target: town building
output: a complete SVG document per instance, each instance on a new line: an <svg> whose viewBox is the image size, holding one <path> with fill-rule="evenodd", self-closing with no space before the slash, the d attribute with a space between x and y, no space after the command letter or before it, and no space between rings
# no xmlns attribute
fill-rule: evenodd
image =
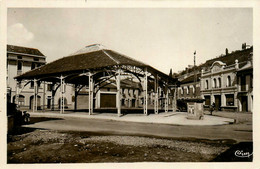
<svg viewBox="0 0 260 169"><path fill-rule="evenodd" d="M193 68L187 68L186 70L179 73L179 80L181 84L178 90L178 100L183 99L188 99L196 97L204 99L204 107L207 109L210 105L215 104L215 110L236 111L252 111L253 99L253 68L252 61L253 51L253 47L249 47L245 44L242 45L242 50L239 50L228 53L228 50L226 48L226 54L213 59L208 60L204 63L196 67L196 70L199 72L195 81L194 75ZM199 89L196 88L198 93L194 94L194 83Z"/></svg>
<svg viewBox="0 0 260 169"><path fill-rule="evenodd" d="M59 95L52 99L53 85L49 83L43 83L37 82L33 79L21 81L15 81L15 77L19 76L25 73L25 72L29 72L46 64L46 56L41 53L38 49L11 45L7 45L7 74L6 78L7 84L7 102L15 103L19 105L20 108L25 109L40 109L51 108L51 103L55 103L55 107L59 106ZM37 97L33 94L36 89L37 91ZM66 105L69 105L71 103L66 100ZM68 100L72 100L69 97Z"/></svg>
<svg viewBox="0 0 260 169"><path fill-rule="evenodd" d="M238 111L253 112L253 60L251 59L249 59L246 64L239 69L237 71L237 85L238 89L237 94L237 98L238 104L237 102L238 110Z"/></svg>

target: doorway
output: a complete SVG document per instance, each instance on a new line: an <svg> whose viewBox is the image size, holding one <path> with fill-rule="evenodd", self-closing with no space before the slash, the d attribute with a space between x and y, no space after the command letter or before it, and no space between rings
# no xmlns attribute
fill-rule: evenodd
<svg viewBox="0 0 260 169"><path fill-rule="evenodd" d="M220 110L221 106L221 95L217 95L213 96L215 97L215 110Z"/></svg>
<svg viewBox="0 0 260 169"><path fill-rule="evenodd" d="M242 111L246 111L247 113L248 109L248 100L247 96L242 96L241 99L242 107Z"/></svg>

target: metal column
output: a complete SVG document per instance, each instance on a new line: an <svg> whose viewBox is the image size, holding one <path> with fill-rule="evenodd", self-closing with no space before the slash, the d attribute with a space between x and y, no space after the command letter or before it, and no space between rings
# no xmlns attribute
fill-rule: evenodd
<svg viewBox="0 0 260 169"><path fill-rule="evenodd" d="M145 68L144 75L145 75L144 78L144 106L143 104L144 108L144 114L147 115L148 115L148 103L147 105L148 99L148 85L147 87L148 83L147 68Z"/></svg>
<svg viewBox="0 0 260 169"><path fill-rule="evenodd" d="M64 79L62 75L60 78L60 104L59 102L60 108L60 113L63 113L64 112L64 108L63 104L64 100L63 102L63 97L64 83Z"/></svg>
<svg viewBox="0 0 260 169"><path fill-rule="evenodd" d="M176 84L174 88L174 92L173 105L173 112L176 112L177 108L177 89Z"/></svg>
<svg viewBox="0 0 260 169"><path fill-rule="evenodd" d="M154 110L155 114L158 114L158 76L157 74L154 80L154 87L155 95L154 106Z"/></svg>
<svg viewBox="0 0 260 169"><path fill-rule="evenodd" d="M89 74L89 114L90 116L93 112L93 76L90 72Z"/></svg>
<svg viewBox="0 0 260 169"><path fill-rule="evenodd" d="M168 110L168 101L169 97L168 92L168 84L166 84L166 89L165 98L166 96L165 101L165 111L167 114Z"/></svg>
<svg viewBox="0 0 260 169"><path fill-rule="evenodd" d="M44 80L43 85L43 109L42 107L43 111L45 110L45 106L46 92L46 84Z"/></svg>
<svg viewBox="0 0 260 169"><path fill-rule="evenodd" d="M33 83L34 81L34 91L33 102L33 106L32 104L33 108L33 112L35 112L36 98L37 97L36 92L36 79L34 79Z"/></svg>
<svg viewBox="0 0 260 169"><path fill-rule="evenodd" d="M20 103L18 102L19 96L19 88L18 90L19 86L19 82L17 80L16 83L16 91L15 100L15 104L18 105Z"/></svg>
<svg viewBox="0 0 260 169"><path fill-rule="evenodd" d="M117 87L117 95L115 96L117 96L116 100L117 110L118 116L121 116L121 92L120 91L121 87L120 89L121 74L121 69L118 69L117 72L117 77L116 81Z"/></svg>

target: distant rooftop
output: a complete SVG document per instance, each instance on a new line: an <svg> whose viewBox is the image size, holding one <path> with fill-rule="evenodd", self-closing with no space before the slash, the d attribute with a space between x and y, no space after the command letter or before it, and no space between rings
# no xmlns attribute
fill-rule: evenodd
<svg viewBox="0 0 260 169"><path fill-rule="evenodd" d="M44 56L38 49L34 48L25 47L12 45L7 45L7 52L11 52L24 54L31 55Z"/></svg>

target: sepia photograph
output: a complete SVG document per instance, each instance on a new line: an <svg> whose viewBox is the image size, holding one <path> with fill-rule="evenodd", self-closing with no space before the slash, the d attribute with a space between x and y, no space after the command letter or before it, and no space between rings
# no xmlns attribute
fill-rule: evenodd
<svg viewBox="0 0 260 169"><path fill-rule="evenodd" d="M253 7L183 8L81 8L53 8L7 7L6 74L6 95L7 141L6 146L7 164L107 163L198 162L252 162L256 160L253 154L253 114L255 108L253 91L254 87L253 62L254 58L253 31Z"/></svg>

